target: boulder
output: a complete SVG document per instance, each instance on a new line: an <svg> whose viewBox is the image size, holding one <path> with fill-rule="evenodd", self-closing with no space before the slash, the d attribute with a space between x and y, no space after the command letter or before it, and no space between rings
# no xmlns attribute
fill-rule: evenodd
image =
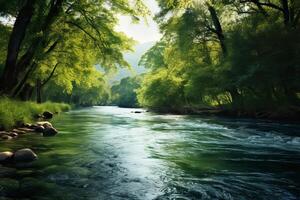
<svg viewBox="0 0 300 200"><path fill-rule="evenodd" d="M0 131L0 137L5 136L3 135L8 135L10 133L6 131Z"/></svg>
<svg viewBox="0 0 300 200"><path fill-rule="evenodd" d="M143 113L140 111L134 111L134 113Z"/></svg>
<svg viewBox="0 0 300 200"><path fill-rule="evenodd" d="M23 128L25 127L21 128L19 128L17 129L22 131L29 132L34 132L34 129L30 128L25 128L27 127Z"/></svg>
<svg viewBox="0 0 300 200"><path fill-rule="evenodd" d="M23 126L21 127L30 128L31 128L32 124L28 123L23 123Z"/></svg>
<svg viewBox="0 0 300 200"><path fill-rule="evenodd" d="M43 118L45 119L49 119L53 118L53 113L48 111L44 111L46 112L43 112Z"/></svg>
<svg viewBox="0 0 300 200"><path fill-rule="evenodd" d="M35 124L33 124L29 127L27 128L34 129L38 126Z"/></svg>
<svg viewBox="0 0 300 200"><path fill-rule="evenodd" d="M37 122L37 126L43 126L45 128L53 127L51 123L47 121L39 121L41 122Z"/></svg>
<svg viewBox="0 0 300 200"><path fill-rule="evenodd" d="M42 126L38 126L34 129L35 131L36 132L42 133L43 132L45 128Z"/></svg>
<svg viewBox="0 0 300 200"><path fill-rule="evenodd" d="M0 162L3 162L8 160L12 158L13 157L13 153L9 151L4 151L6 152L0 152Z"/></svg>
<svg viewBox="0 0 300 200"><path fill-rule="evenodd" d="M18 135L18 134L14 132L10 132L6 135L8 135L12 137L17 137Z"/></svg>
<svg viewBox="0 0 300 200"><path fill-rule="evenodd" d="M13 157L14 161L19 162L29 162L33 161L37 159L37 155L30 149L26 148L27 149L22 149L15 152Z"/></svg>
<svg viewBox="0 0 300 200"><path fill-rule="evenodd" d="M58 132L55 128L51 127L47 127L49 128L45 128L43 131L43 136L47 136L45 137L50 136L55 136Z"/></svg>
<svg viewBox="0 0 300 200"><path fill-rule="evenodd" d="M19 134L26 134L26 131L21 130L17 129L14 129L11 131Z"/></svg>
<svg viewBox="0 0 300 200"><path fill-rule="evenodd" d="M2 134L1 139L5 140L9 140L13 138L14 137L12 137L8 135L3 135Z"/></svg>

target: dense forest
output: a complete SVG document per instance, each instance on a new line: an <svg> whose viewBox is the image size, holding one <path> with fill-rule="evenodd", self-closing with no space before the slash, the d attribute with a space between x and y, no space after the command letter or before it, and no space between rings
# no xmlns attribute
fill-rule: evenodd
<svg viewBox="0 0 300 200"><path fill-rule="evenodd" d="M250 0L240 1L236 0L218 1L207 0L205 1L175 1L171 2L159 1L161 11L156 18L164 35L163 39L144 55L141 61L145 66L151 69L151 73L146 74L141 87L137 92L139 101L143 106L176 110L186 107L197 108L207 105L213 105L227 108L250 114L263 111L277 111L281 114L287 114L288 112L299 111L299 96L300 82L299 78L300 38L299 20L300 16L300 2L292 0L276 0L270 1Z"/></svg>
<svg viewBox="0 0 300 200"><path fill-rule="evenodd" d="M142 58L140 63L152 71L144 75L141 87L136 91L138 100L141 106L149 107L157 110L170 112L188 112L199 109L212 106L228 110L236 114L253 116L270 117L290 116L299 114L299 93L300 85L299 74L300 54L299 50L300 44L300 31L299 27L300 9L300 2L291 0L278 0L270 1L248 0L242 1L234 0L220 1L207 0L203 1L158 1L162 11L156 15L156 21L160 24L160 28L164 35L161 41L157 42Z"/></svg>
<svg viewBox="0 0 300 200"><path fill-rule="evenodd" d="M0 92L3 96L24 101L30 100L63 102L82 106L115 104L124 107L146 107L157 111L187 113L212 108L240 115L271 117L294 117L299 114L300 66L300 2L295 0L198 0L157 0L161 11L154 16L163 36L140 60L140 65L148 68L148 72L134 77L128 77L113 86L107 81L108 75L115 72L120 68L131 68L122 55L132 49L135 42L124 34L115 30L119 14L132 16L132 21L137 21L141 18L147 18L149 11L141 1L90 1L86 0L74 1L55 0L41 1L33 0L21 1L17 0L7 1L0 2L1 27L0 62L1 75L0 82Z"/></svg>
<svg viewBox="0 0 300 200"><path fill-rule="evenodd" d="M109 97L109 88L104 74L115 71L120 67L129 67L128 63L123 59L123 52L130 51L134 41L122 33L116 32L114 28L118 22L117 14L130 15L135 20L148 14L147 8L138 0L132 5L127 1L118 0L114 1L77 1L51 0L47 1L33 0L22 1L18 0L9 1L1 0L0 5L1 24L0 67L1 71L0 90L2 95L23 100L31 100L35 99L39 102L47 100L65 102L84 105L93 105L106 102ZM96 70L96 64L101 66L102 71ZM14 23L9 21L15 19Z"/></svg>

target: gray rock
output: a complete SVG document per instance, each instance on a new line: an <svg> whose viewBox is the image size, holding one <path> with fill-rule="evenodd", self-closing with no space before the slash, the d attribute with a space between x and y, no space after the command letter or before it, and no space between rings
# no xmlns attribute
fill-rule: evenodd
<svg viewBox="0 0 300 200"><path fill-rule="evenodd" d="M44 119L49 119L53 118L53 113L48 111L45 111L43 114Z"/></svg>
<svg viewBox="0 0 300 200"><path fill-rule="evenodd" d="M47 128L46 127L43 131L43 136L47 136L45 137L50 136L55 136L58 132L55 128L51 127Z"/></svg>
<svg viewBox="0 0 300 200"><path fill-rule="evenodd" d="M24 123L23 125L24 126L22 127L31 128L32 124L28 123Z"/></svg>
<svg viewBox="0 0 300 200"><path fill-rule="evenodd" d="M18 135L18 134L14 132L10 132L6 135L8 135L12 137L17 137Z"/></svg>
<svg viewBox="0 0 300 200"><path fill-rule="evenodd" d="M15 152L13 157L14 161L19 162L29 162L33 161L37 159L37 155L30 149L26 148L27 149L22 149Z"/></svg>
<svg viewBox="0 0 300 200"><path fill-rule="evenodd" d="M37 122L37 126L43 126L45 128L53 127L51 123L47 121L39 121L41 122Z"/></svg>
<svg viewBox="0 0 300 200"><path fill-rule="evenodd" d="M14 137L12 137L8 135L3 135L0 137L4 140L9 140L13 138Z"/></svg>
<svg viewBox="0 0 300 200"><path fill-rule="evenodd" d="M9 132L4 131L0 131L0 136L5 135Z"/></svg>
<svg viewBox="0 0 300 200"><path fill-rule="evenodd" d="M9 138L13 136L10 134L12 132L4 131L0 131L0 138L4 140L12 139L13 138ZM8 137L9 135L10 137Z"/></svg>
<svg viewBox="0 0 300 200"><path fill-rule="evenodd" d="M8 160L12 158L13 154L13 153L9 151L4 151L6 152L0 152L0 162L3 162Z"/></svg>
<svg viewBox="0 0 300 200"><path fill-rule="evenodd" d="M35 124L32 125L28 128L34 129L38 126Z"/></svg>
<svg viewBox="0 0 300 200"><path fill-rule="evenodd" d="M33 132L35 130L31 128L22 127L24 128L19 128L17 129L23 131L28 132Z"/></svg>
<svg viewBox="0 0 300 200"><path fill-rule="evenodd" d="M36 132L42 133L43 132L45 128L42 126L38 126L34 129L35 131Z"/></svg>
<svg viewBox="0 0 300 200"><path fill-rule="evenodd" d="M26 134L26 131L21 130L17 129L14 129L11 131L19 134Z"/></svg>

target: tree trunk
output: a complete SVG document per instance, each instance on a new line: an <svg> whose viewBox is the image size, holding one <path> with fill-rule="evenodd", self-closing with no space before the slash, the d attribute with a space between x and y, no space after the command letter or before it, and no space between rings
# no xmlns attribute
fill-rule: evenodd
<svg viewBox="0 0 300 200"><path fill-rule="evenodd" d="M12 97L17 97L22 90L26 83L26 82L28 79L30 75L35 69L37 66L38 65L34 62L31 66L30 69L29 69L26 71L24 76L19 82L13 90Z"/></svg>
<svg viewBox="0 0 300 200"><path fill-rule="evenodd" d="M238 91L236 88L232 88L228 89L228 91L230 94L232 102L232 105L234 109L238 109L238 110L242 109L243 105L242 107L242 104L239 92Z"/></svg>
<svg viewBox="0 0 300 200"><path fill-rule="evenodd" d="M13 27L12 33L11 33L8 45L6 61L5 65L4 70L0 79L0 93L7 94L8 94L15 85L17 81L16 70L17 72L17 61L20 50L20 48L21 44L24 39L26 31L33 15L34 10L34 6L35 0L27 0L24 6L20 9Z"/></svg>
<svg viewBox="0 0 300 200"><path fill-rule="evenodd" d="M219 20L219 18L214 7L210 5L208 5L208 9L210 13L214 26L216 35L217 35L224 57L225 56L227 55L227 49L225 43L225 36L224 36L221 24Z"/></svg>
<svg viewBox="0 0 300 200"><path fill-rule="evenodd" d="M25 85L20 93L18 97L20 98L18 99L22 99L20 100L26 101L30 99L32 95L34 89L31 85L27 84L25 84Z"/></svg>
<svg viewBox="0 0 300 200"><path fill-rule="evenodd" d="M40 79L37 79L36 84L36 102L40 104L41 103L42 103L41 91L42 89L42 84Z"/></svg>
<svg viewBox="0 0 300 200"><path fill-rule="evenodd" d="M269 16L265 9L264 9L262 5L261 5L259 0L254 0L250 1L253 2L257 7L260 12L266 17L268 17Z"/></svg>
<svg viewBox="0 0 300 200"><path fill-rule="evenodd" d="M285 26L289 26L290 24L290 13L289 9L288 0L281 0L282 10L283 8L284 22Z"/></svg>
<svg viewBox="0 0 300 200"><path fill-rule="evenodd" d="M0 93L12 96L15 92L13 91L15 87L17 87L19 79L24 80L20 76L25 73L31 65L37 50L44 42L47 38L49 29L55 18L58 16L61 9L63 0L52 0L50 3L50 9L46 17L44 22L41 23L41 28L37 31L44 33L43 36L35 38L29 47L24 55L17 61L21 43L25 36L26 30L34 11L34 7L33 5L35 0L27 0L26 4L20 11L14 26L10 39L6 63L3 74L0 80ZM43 49L44 48L48 45L44 45ZM22 36L20 38L19 34Z"/></svg>

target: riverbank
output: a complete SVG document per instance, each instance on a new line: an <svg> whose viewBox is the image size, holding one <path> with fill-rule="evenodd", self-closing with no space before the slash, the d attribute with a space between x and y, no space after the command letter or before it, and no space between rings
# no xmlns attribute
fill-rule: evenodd
<svg viewBox="0 0 300 200"><path fill-rule="evenodd" d="M300 108L295 106L291 107L282 109L267 110L259 111L253 111L237 110L226 108L211 107L201 108L197 108L187 107L179 109L175 109L159 108L150 109L150 110L158 113L167 114L191 115L212 116L228 117L235 118L245 118L260 119L276 121L293 122L299 122L300 120Z"/></svg>
<svg viewBox="0 0 300 200"><path fill-rule="evenodd" d="M6 98L0 98L0 140L9 140L17 138L22 135L29 133L36 133L42 135L43 137L54 136L59 132L52 126L51 122L45 121L53 118L55 114L57 114L60 112L69 110L71 107L67 104L47 102L42 104L38 104L33 102L24 102L13 100ZM10 151L6 151L0 152L0 164L7 165L13 164L14 165L20 161L23 162L29 162L33 161L37 159L37 155L29 148L24 148L18 150L14 152Z"/></svg>
<svg viewBox="0 0 300 200"><path fill-rule="evenodd" d="M17 127L21 127L23 125L27 123L32 123L37 121L44 116L41 115L46 111L53 113L57 113L70 110L71 106L67 104L61 103L46 102L41 104L38 104L34 102L26 101L26 102L14 100L4 97L0 97L0 131L9 130Z"/></svg>

